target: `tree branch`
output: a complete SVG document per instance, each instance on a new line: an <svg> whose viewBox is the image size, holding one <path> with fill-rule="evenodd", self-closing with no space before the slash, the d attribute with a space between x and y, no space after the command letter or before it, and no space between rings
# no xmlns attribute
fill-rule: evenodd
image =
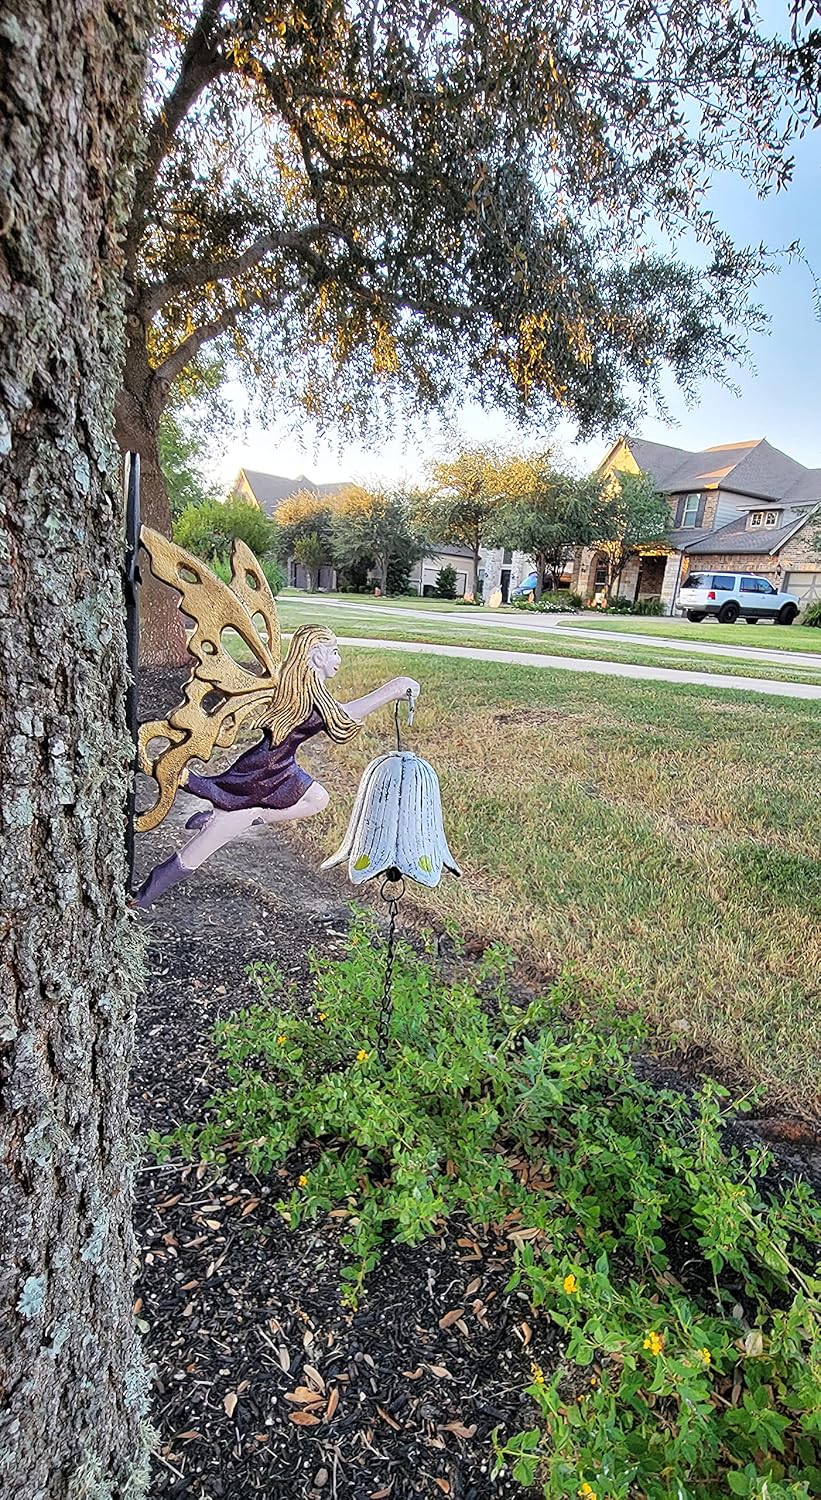
<svg viewBox="0 0 821 1500"><path fill-rule="evenodd" d="M214 340L236 325L241 317L256 312L270 311L280 305L284 294L279 288L274 292L252 291L244 301L226 308L218 317L196 329L154 370L154 377L169 386L206 343ZM442 317L457 320L477 317L482 309L432 300L421 301L401 293L392 293L384 289L367 288L354 283L345 285L353 299L364 303L377 311L381 308L410 312L428 317ZM333 280L333 272L320 257L316 257L320 274L325 281Z"/></svg>
<svg viewBox="0 0 821 1500"><path fill-rule="evenodd" d="M237 304L227 309L215 319L197 329L180 343L177 347L154 371L154 379L169 386L206 343L214 340L234 326L241 314L249 310L248 305L242 306Z"/></svg>
<svg viewBox="0 0 821 1500"><path fill-rule="evenodd" d="M154 185L169 144L180 125L205 87L228 66L220 47L222 35L213 36L213 30L226 0L204 0L203 7L191 33L181 60L179 74L170 93L156 114L148 129L143 157L136 178L134 205L128 239L130 243L140 235L146 200Z"/></svg>
<svg viewBox="0 0 821 1500"><path fill-rule="evenodd" d="M311 247L310 241L324 237L336 237L344 241L351 249L355 248L351 236L339 226L330 223L312 225L295 232L276 231L260 236L238 255L224 260L204 259L182 267L166 280L147 287L140 298L140 313L147 323L167 303L177 296L213 282L233 281L258 265L267 254L282 249L293 251L298 258L306 262L324 279L332 272L320 254Z"/></svg>

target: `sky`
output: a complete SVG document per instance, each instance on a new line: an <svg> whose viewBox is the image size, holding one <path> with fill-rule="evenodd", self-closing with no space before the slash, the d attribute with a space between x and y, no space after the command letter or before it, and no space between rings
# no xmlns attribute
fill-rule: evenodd
<svg viewBox="0 0 821 1500"><path fill-rule="evenodd" d="M715 192L714 202L722 223L736 242L780 248L799 240L807 261L782 259L779 270L760 281L756 297L770 319L767 333L750 338L751 367L735 367L730 373L737 390L705 380L690 407L671 381L663 393L673 422L649 411L635 431L644 438L689 449L762 437L809 467L821 467L821 323L813 299L813 269L821 280L821 129L795 144L795 174L790 188L760 201L742 180L726 175ZM387 482L421 482L428 458L448 453L457 441L527 444L518 428L502 414L467 403L446 429L436 421L410 435L398 428L370 448L343 441L332 433L318 441L305 422L296 430L291 421L266 431L250 422L243 436L211 465L211 477L222 486L230 484L241 466L292 477L303 476L319 481L382 479ZM615 433L579 444L572 424L561 420L548 439L574 468L588 471L602 459ZM759 8L774 28L784 6L769 0ZM233 393L240 408L245 400L238 387ZM530 441L539 441L539 431L530 429Z"/></svg>

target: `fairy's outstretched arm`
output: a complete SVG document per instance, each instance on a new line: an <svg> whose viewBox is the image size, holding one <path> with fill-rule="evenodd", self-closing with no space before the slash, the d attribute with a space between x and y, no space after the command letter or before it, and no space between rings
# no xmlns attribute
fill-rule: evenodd
<svg viewBox="0 0 821 1500"><path fill-rule="evenodd" d="M409 695L414 702L420 692L420 684L410 677L400 676L358 699L344 705L346 711L353 719L362 720L370 714L391 703L403 699Z"/></svg>

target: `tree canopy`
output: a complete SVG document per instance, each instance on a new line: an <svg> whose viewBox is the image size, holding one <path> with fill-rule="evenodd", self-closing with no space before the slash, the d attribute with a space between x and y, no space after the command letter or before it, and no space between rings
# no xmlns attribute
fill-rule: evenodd
<svg viewBox="0 0 821 1500"><path fill-rule="evenodd" d="M536 573L535 598L541 598L545 573L549 571L555 580L559 578L573 549L591 544L598 534L602 516L602 483L598 476L579 478L557 468L551 454L539 452L509 460L504 473L506 497L495 510L485 530L485 540L490 546L508 547L534 558Z"/></svg>
<svg viewBox="0 0 821 1500"><path fill-rule="evenodd" d="M467 391L508 408L562 408L586 431L623 422L667 370L682 384L722 373L760 319L748 299L763 253L733 245L706 202L710 181L729 165L762 192L789 181L795 83L788 45L762 35L754 10L741 0L571 0L557 8L532 0L470 0L459 5L420 0L291 0L273 5L256 0L160 0L145 113L146 140L127 239L129 357L120 427L154 421L174 380L215 344L275 409L296 402L313 417L364 422L383 398L396 397L413 410L437 406ZM678 248L686 235L697 245L687 261Z"/></svg>
<svg viewBox="0 0 821 1500"><path fill-rule="evenodd" d="M174 538L180 546L205 559L216 558L227 559L234 539L240 537L259 558L266 558L276 551L277 534L275 524L257 504L236 497L223 502L210 498L199 504L191 504L184 509L174 525Z"/></svg>
<svg viewBox="0 0 821 1500"><path fill-rule="evenodd" d="M352 568L365 559L369 560L376 575L375 582L382 592L401 592L406 585L411 566L430 551L429 539L415 523L416 497L386 489L367 489L357 485L349 485L342 490L334 505L332 532L334 558L342 568Z"/></svg>
<svg viewBox="0 0 821 1500"><path fill-rule="evenodd" d="M660 494L651 475L647 473L630 474L620 473L609 477L601 489L601 501L594 511L593 524L598 534L594 542L597 551L605 557L607 570L606 591L608 598L617 591L628 558L641 544L663 540L671 525L671 515L668 501Z"/></svg>
<svg viewBox="0 0 821 1500"><path fill-rule="evenodd" d="M437 540L448 544L470 548L478 576L480 547L489 535L493 514L507 497L503 456L490 445L462 445L452 457L435 461L431 466L432 489L421 496L418 509L419 523Z"/></svg>

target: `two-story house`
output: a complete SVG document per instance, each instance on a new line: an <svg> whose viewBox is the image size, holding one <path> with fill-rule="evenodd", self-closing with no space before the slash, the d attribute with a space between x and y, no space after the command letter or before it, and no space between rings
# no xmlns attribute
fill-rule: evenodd
<svg viewBox="0 0 821 1500"><path fill-rule="evenodd" d="M621 437L599 466L599 474L648 472L670 504L671 527L664 541L638 547L626 566L620 585L621 596L633 599L659 597L665 612L669 613L680 583L691 565L760 574L806 603L821 597L821 469L808 469L761 438L692 452L634 437ZM604 559L592 549L582 549L575 560L571 586L585 598L594 597L605 581Z"/></svg>

